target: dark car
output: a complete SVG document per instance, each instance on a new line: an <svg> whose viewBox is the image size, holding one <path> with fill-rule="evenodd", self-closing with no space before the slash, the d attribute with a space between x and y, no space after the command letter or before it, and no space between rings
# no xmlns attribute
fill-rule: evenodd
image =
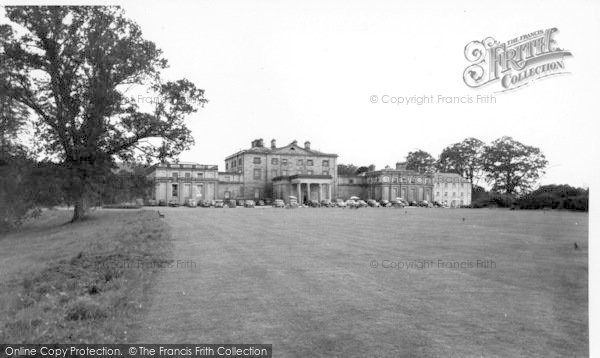
<svg viewBox="0 0 600 358"><path fill-rule="evenodd" d="M381 207L380 203L373 199L371 199L367 200L367 202L368 206L373 207Z"/></svg>
<svg viewBox="0 0 600 358"><path fill-rule="evenodd" d="M168 206L173 207L179 207L180 205L178 201L174 199L168 202Z"/></svg>
<svg viewBox="0 0 600 358"><path fill-rule="evenodd" d="M413 200L409 202L409 206L417 206L417 202Z"/></svg>
<svg viewBox="0 0 600 358"><path fill-rule="evenodd" d="M366 201L358 199L360 200L356 200L356 207L359 208L364 207L368 207L368 205Z"/></svg>
<svg viewBox="0 0 600 358"><path fill-rule="evenodd" d="M207 208L211 206L211 203L207 200L202 200L200 201L198 206Z"/></svg>
<svg viewBox="0 0 600 358"><path fill-rule="evenodd" d="M333 207L335 206L330 200L322 199L320 203L321 207Z"/></svg>
<svg viewBox="0 0 600 358"><path fill-rule="evenodd" d="M309 200L308 202L308 206L311 207L320 207L320 205L319 201L315 200Z"/></svg>
<svg viewBox="0 0 600 358"><path fill-rule="evenodd" d="M380 203L381 207L390 207L393 205L387 200L381 200Z"/></svg>
<svg viewBox="0 0 600 358"><path fill-rule="evenodd" d="M236 208L237 204L236 206L236 201L232 199L227 199L229 200L225 200L225 205L229 208Z"/></svg>

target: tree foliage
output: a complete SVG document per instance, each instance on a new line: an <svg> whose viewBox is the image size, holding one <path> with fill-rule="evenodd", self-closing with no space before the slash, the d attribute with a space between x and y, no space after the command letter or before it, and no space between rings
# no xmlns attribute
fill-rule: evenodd
<svg viewBox="0 0 600 358"><path fill-rule="evenodd" d="M455 173L459 174L467 179L473 184L477 183L479 178L482 174L483 166L483 154L485 143L475 138L467 138L460 143L456 143L444 148L437 163L438 170L444 172Z"/></svg>
<svg viewBox="0 0 600 358"><path fill-rule="evenodd" d="M485 147L483 155L484 164L483 167L486 173L486 180L492 184L492 190L502 193L513 194L519 194L524 193L530 190L537 179L544 173L544 168L549 164L539 148L528 146L513 139L506 136L493 141L490 145Z"/></svg>
<svg viewBox="0 0 600 358"><path fill-rule="evenodd" d="M109 6L32 6L28 7L6 7L6 13L11 22L20 26L25 32L15 30L12 25L1 25L0 30L3 36L0 50L0 61L3 65L0 74L0 92L2 96L22 104L35 114L36 135L41 150L50 158L58 159L64 167L69 183L67 196L76 203L73 221L84 215L86 200L107 175L116 158L129 162L136 158L163 160L174 156L193 145L193 138L183 119L205 103L204 92L188 80L164 81L160 72L167 67L167 62L153 42L144 39L138 25L125 17L121 8ZM155 92L158 98L149 109L124 94L125 86L143 86Z"/></svg>
<svg viewBox="0 0 600 358"><path fill-rule="evenodd" d="M434 172L435 168L436 159L430 154L422 150L417 150L413 152L409 152L406 158L406 169L411 170L415 170L421 172Z"/></svg>

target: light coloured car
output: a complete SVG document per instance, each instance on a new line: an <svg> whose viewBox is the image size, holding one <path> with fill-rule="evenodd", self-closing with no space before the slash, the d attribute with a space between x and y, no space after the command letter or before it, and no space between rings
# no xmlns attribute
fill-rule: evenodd
<svg viewBox="0 0 600 358"><path fill-rule="evenodd" d="M338 208L339 207L345 208L346 206L346 202L345 202L341 199L337 199L335 204Z"/></svg>
<svg viewBox="0 0 600 358"><path fill-rule="evenodd" d="M273 206L275 208L284 208L285 206L285 205L284 201L280 199L276 199L273 203L272 207Z"/></svg>
<svg viewBox="0 0 600 358"><path fill-rule="evenodd" d="M249 208L254 208L255 206L255 201L253 200L246 200L244 203L244 207Z"/></svg>

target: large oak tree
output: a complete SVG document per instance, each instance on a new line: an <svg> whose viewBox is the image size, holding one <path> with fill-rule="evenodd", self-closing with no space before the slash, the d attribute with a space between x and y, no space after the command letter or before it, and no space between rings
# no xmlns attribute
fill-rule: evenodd
<svg viewBox="0 0 600 358"><path fill-rule="evenodd" d="M510 137L505 136L494 141L490 145L485 147L483 155L484 163L484 169L486 173L486 179L493 185L492 190L509 194L520 194L528 192L543 173L548 162L539 148L529 146L517 141Z"/></svg>
<svg viewBox="0 0 600 358"><path fill-rule="evenodd" d="M204 92L188 80L164 81L160 72L168 66L156 44L143 38L140 26L126 18L120 7L99 7L35 6L29 7L6 7L6 15L12 24L0 26L0 96L16 101L29 108L35 116L36 136L40 149L50 158L59 162L63 166L68 185L69 201L75 203L73 222L84 217L94 185L103 181L116 159L128 161L138 158L163 160L176 155L193 144L193 139L183 120L205 103ZM151 109L125 94L125 86L141 86L154 92L159 101L153 101Z"/></svg>

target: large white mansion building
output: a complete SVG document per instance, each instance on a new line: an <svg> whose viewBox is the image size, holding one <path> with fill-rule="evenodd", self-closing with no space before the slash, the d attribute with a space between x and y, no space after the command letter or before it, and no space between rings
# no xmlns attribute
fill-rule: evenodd
<svg viewBox="0 0 600 358"><path fill-rule="evenodd" d="M364 199L389 200L401 197L408 201L436 201L454 206L471 204L471 183L460 175L452 173L422 173L406 169L402 163L397 163L395 169L389 168L367 172L359 175L337 175L337 155L325 153L311 149L311 143L307 141L302 147L295 141L281 147L276 147L276 141L272 140L269 147L265 147L262 138L252 141L250 148L233 154L225 158L225 172L219 172L217 165L206 165L193 163L161 164L151 167L148 176L155 184L153 199L157 201L167 203L174 200L183 205L187 199L205 200L224 199L282 199L287 202L288 196L295 196L301 201L347 199L351 196L358 196Z"/></svg>

